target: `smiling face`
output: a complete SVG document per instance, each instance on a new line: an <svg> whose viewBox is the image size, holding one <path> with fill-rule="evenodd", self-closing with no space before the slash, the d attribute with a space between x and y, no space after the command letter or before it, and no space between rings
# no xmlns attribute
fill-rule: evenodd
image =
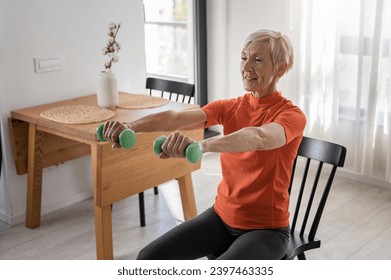
<svg viewBox="0 0 391 280"><path fill-rule="evenodd" d="M278 78L284 73L277 69L273 65L270 51L266 43L261 41L255 41L244 47L241 54L241 71L244 88L245 90L251 92L256 97L260 98L268 95L276 91L276 86Z"/></svg>

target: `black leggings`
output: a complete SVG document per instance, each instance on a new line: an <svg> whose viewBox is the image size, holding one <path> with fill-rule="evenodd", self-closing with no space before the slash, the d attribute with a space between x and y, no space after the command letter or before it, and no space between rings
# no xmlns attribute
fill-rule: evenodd
<svg viewBox="0 0 391 280"><path fill-rule="evenodd" d="M258 260L281 259L285 254L289 241L289 227L285 228L252 230L242 230L234 229L225 224L215 212L213 208L209 208L200 215L177 226L161 236L149 244L140 251L137 259L142 260L150 259L161 260L180 259L184 260L189 259L197 259L206 256L223 260L230 260L251 259Z"/></svg>

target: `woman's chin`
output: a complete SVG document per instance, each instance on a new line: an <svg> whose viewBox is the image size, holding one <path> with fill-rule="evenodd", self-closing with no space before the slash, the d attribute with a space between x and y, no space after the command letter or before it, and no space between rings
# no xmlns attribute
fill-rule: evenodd
<svg viewBox="0 0 391 280"><path fill-rule="evenodd" d="M245 84L243 86L245 90L245 91L250 92L253 90L253 87L249 85Z"/></svg>

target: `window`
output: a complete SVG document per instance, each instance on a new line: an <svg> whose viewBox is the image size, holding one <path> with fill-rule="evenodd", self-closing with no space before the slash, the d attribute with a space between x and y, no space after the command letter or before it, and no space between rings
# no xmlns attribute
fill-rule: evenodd
<svg viewBox="0 0 391 280"><path fill-rule="evenodd" d="M380 9L376 1L361 1L360 3L353 0L346 0L339 2L339 7L340 11L345 11L339 13L339 29L338 58L339 84L338 89L340 93L340 115L346 119L359 118L361 122L365 116L369 104L368 99L371 94L371 83L376 83L378 88L376 96L380 102L376 109L379 120L384 119L384 109L380 104L386 104L387 81L390 53L390 34L391 28L386 22L391 12L391 5L387 5L387 0ZM378 123L383 125L382 120ZM376 28L377 32L373 32Z"/></svg>
<svg viewBox="0 0 391 280"><path fill-rule="evenodd" d="M326 1L306 0L299 2L303 4L299 15L301 22L299 59L298 64L300 68L299 92L305 93L302 98L303 109L307 116L306 134L310 136L343 143L348 149L345 170L353 171L353 176L359 174L368 178L376 178L375 185L378 179L391 182L391 144L390 140L391 126L391 28L389 22L391 14L391 1L381 0L332 0Z"/></svg>
<svg viewBox="0 0 391 280"><path fill-rule="evenodd" d="M193 83L194 81L194 62L193 39L192 4L192 0L144 0L145 26L145 39L146 65L147 75L163 78Z"/></svg>

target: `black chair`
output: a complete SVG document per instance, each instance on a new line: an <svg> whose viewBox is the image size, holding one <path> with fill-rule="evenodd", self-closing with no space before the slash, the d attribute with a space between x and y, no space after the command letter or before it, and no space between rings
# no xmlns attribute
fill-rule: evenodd
<svg viewBox="0 0 391 280"><path fill-rule="evenodd" d="M191 103L193 97L193 103L194 101L195 88L194 84L190 84L181 82L148 77L146 81L146 89L148 89L150 95L154 95L155 91L157 91L160 97L170 99L168 100L184 103ZM145 213L144 194L142 191L139 195L139 204L140 220L140 224L143 228L145 225ZM157 185L154 189L155 196L158 194L158 190Z"/></svg>
<svg viewBox="0 0 391 280"><path fill-rule="evenodd" d="M284 259L293 259L296 257L300 260L306 260L305 252L313 249L320 248L321 244L320 240L316 238L316 234L335 174L338 167L343 167L346 155L346 148L337 144L307 137L304 137L299 148L297 157L294 162L291 181L289 189L289 193L291 197L291 205L296 207L295 208L291 222L291 236L289 246ZM293 187L296 183L295 178L295 174L302 173L301 183L294 196L292 191ZM311 167L311 162L318 163L315 176L312 181L309 179L308 173ZM305 166L303 171L296 170L297 165L297 161L300 157L305 158ZM307 223L311 227L306 232ZM324 184L318 184L324 181Z"/></svg>
<svg viewBox="0 0 391 280"><path fill-rule="evenodd" d="M194 97L195 92L195 88L194 84L185 83L176 81L160 79L151 77L148 77L146 81L146 88L149 90L149 94L152 95L154 91L158 91L160 97L165 98L169 100L184 103L190 103Z"/></svg>
<svg viewBox="0 0 391 280"><path fill-rule="evenodd" d="M146 82L146 88L149 89L149 93L151 96L154 90L158 91L158 95L163 98L163 97L168 99L174 101L185 103L186 100L188 104L189 103L194 103L195 87L193 84L189 84L180 82L161 79L149 77ZM204 129L204 139L210 138L216 136L220 134L219 132L209 128Z"/></svg>
<svg viewBox="0 0 391 280"><path fill-rule="evenodd" d="M298 153L293 165L291 180L290 185L288 190L291 197L291 205L296 206L291 224L290 240L287 251L283 259L291 260L296 257L301 260L306 260L304 252L313 249L320 248L321 241L315 238L315 237L335 174L338 167L343 167L346 154L346 148L340 145L308 137L303 137ZM300 188L298 190L296 199L292 191L293 185L296 185L295 176L302 172ZM313 180L309 180L309 171L311 167L311 160L319 163ZM299 170L297 163L299 158L306 158L304 171ZM310 233L306 233L306 227L310 219L312 221L309 232ZM319 182L326 180L324 187L320 187ZM210 255L207 259L216 259L217 255ZM299 215L300 210L305 210L304 215ZM314 182L308 188L309 181ZM317 190L320 191L320 196L317 196ZM311 213L311 209L315 210L315 213ZM297 231L296 227L301 227Z"/></svg>

